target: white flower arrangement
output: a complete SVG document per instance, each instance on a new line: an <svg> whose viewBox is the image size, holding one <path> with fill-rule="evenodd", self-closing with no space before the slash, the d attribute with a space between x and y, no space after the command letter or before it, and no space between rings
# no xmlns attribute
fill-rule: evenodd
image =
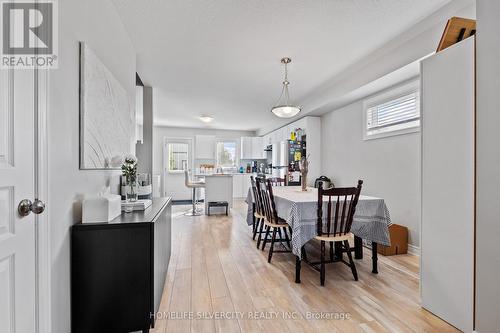
<svg viewBox="0 0 500 333"><path fill-rule="evenodd" d="M135 183L137 176L137 158L133 155L129 154L124 157L124 161L121 167L122 171L122 175L126 177L127 181L131 186Z"/></svg>
<svg viewBox="0 0 500 333"><path fill-rule="evenodd" d="M131 154L126 154L128 155L125 155L124 159L124 163L132 164L136 164L137 162L137 160L136 156Z"/></svg>

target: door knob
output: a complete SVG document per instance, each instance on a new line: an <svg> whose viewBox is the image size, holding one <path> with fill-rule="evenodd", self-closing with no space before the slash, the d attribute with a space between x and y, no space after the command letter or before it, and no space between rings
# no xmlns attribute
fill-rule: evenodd
<svg viewBox="0 0 500 333"><path fill-rule="evenodd" d="M45 207L45 205L41 200L37 199L36 198L34 202L30 202L32 201L28 199L22 199L18 206L18 211L20 216L26 216L30 214L31 211L35 214L40 214L44 211Z"/></svg>

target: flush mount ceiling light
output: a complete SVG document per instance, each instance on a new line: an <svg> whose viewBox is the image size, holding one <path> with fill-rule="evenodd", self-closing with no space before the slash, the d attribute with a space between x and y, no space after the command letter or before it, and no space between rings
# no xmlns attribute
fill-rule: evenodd
<svg viewBox="0 0 500 333"><path fill-rule="evenodd" d="M214 117L207 115L203 115L199 116L199 118L202 122L207 123L209 123L213 121L214 119Z"/></svg>
<svg viewBox="0 0 500 333"><path fill-rule="evenodd" d="M301 110L301 108L297 106L292 105L290 102L289 92L288 87L290 83L287 76L288 72L287 66L291 61L291 59L287 57L281 59L281 63L284 64L285 72L282 91L280 96L275 106L271 110L277 117L284 118L289 118L293 117L298 114Z"/></svg>

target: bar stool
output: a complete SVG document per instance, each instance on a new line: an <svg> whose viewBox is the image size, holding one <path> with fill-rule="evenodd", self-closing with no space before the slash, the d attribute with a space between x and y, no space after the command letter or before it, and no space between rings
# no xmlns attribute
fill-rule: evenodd
<svg viewBox="0 0 500 333"><path fill-rule="evenodd" d="M185 186L189 188L192 188L193 193L192 196L192 208L185 213L184 215L189 216L198 216L202 215L202 210L196 208L196 202L197 204L196 195L196 189L199 188L204 188L205 186L205 182L203 181L194 181L189 177L189 173L187 169L184 170L185 178Z"/></svg>

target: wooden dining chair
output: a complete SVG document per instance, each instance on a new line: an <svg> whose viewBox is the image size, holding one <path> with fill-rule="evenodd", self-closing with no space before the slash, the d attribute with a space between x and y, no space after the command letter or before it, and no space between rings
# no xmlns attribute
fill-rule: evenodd
<svg viewBox="0 0 500 333"><path fill-rule="evenodd" d="M271 180L269 179L266 181L261 180L256 183L259 190L265 213L264 226L265 224L265 235L263 241L262 250L265 250L266 245L269 240L269 236L272 234L270 242L270 248L268 256L268 261L270 264L274 252L275 253L287 253L291 252L291 248L290 241L292 229L283 218L278 217L275 205ZM285 247L285 250L276 250L274 249L276 241L280 243ZM262 234L259 234L259 242L260 240ZM287 229L290 233L290 237L288 236ZM286 241L286 246L282 243ZM278 233L279 238L276 237Z"/></svg>
<svg viewBox="0 0 500 333"><path fill-rule="evenodd" d="M317 236L314 238L320 241L321 245L319 262L308 262L311 266L320 272L320 280L321 286L324 286L325 280L325 264L340 261L350 267L354 278L357 282L358 278L357 271L353 260L349 243L349 239L352 235L350 231L359 197L361 192L363 181L359 179L357 187L335 188L323 189L322 184L318 189L317 220ZM325 246L328 241L330 244L330 260L326 262L325 255ZM332 254L333 250L332 245L342 253L336 253L334 257ZM342 254L344 252L348 255L349 263L344 260ZM324 219L324 206L326 200L326 219Z"/></svg>
<svg viewBox="0 0 500 333"><path fill-rule="evenodd" d="M252 194L254 199L253 206L254 204L253 211L253 222L252 224L253 240L255 240L257 234L264 233L263 229L265 216L265 212L263 206L261 198L260 191L258 190L255 178L252 176L250 177L251 183ZM257 244L257 248L259 248L259 241Z"/></svg>
<svg viewBox="0 0 500 333"><path fill-rule="evenodd" d="M270 178L272 186L287 186L287 174L286 176L285 174L283 178L278 177L274 177Z"/></svg>
<svg viewBox="0 0 500 333"><path fill-rule="evenodd" d="M258 214L264 216L264 217L260 222L256 228L257 233L259 236L258 235L256 246L259 250L261 246L262 236L265 232L264 220L265 218L265 212L259 185L262 182L266 182L266 177L264 176L257 176L256 178L255 176L255 180L257 195L258 199L259 197L260 207L262 214Z"/></svg>

